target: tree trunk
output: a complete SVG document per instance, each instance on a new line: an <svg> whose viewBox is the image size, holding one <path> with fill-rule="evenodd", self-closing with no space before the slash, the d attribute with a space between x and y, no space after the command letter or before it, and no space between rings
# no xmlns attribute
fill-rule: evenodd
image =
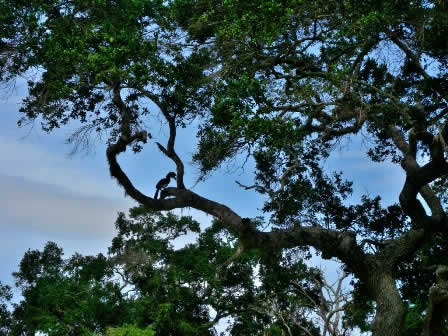
<svg viewBox="0 0 448 336"><path fill-rule="evenodd" d="M444 265L438 265L436 272L437 283L432 285L429 290L427 314L425 320L424 329L422 335L425 336L443 336L443 326L448 316L448 266Z"/></svg>
<svg viewBox="0 0 448 336"><path fill-rule="evenodd" d="M429 293L429 303L425 320L424 329L422 335L425 336L443 336L443 325L444 321L448 314L448 289L440 287L436 284L430 288Z"/></svg>
<svg viewBox="0 0 448 336"><path fill-rule="evenodd" d="M402 335L405 314L406 312L406 308L400 296L394 279L389 272L378 272L372 276L369 282L376 304L376 313L373 325L373 336L398 336Z"/></svg>

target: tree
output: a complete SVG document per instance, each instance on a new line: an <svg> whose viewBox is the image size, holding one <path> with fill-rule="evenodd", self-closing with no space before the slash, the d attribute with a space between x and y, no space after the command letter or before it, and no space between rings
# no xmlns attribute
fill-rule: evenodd
<svg viewBox="0 0 448 336"><path fill-rule="evenodd" d="M23 299L19 304L15 305L12 314L13 322L9 335L33 335L37 332L41 332L50 336L65 335L91 335L102 330L106 327L120 325L129 318L128 306L121 293L118 284L113 281L112 265L103 255L84 257L78 254L73 255L70 259L64 260L62 250L54 243L48 242L43 251L33 250L26 252L19 266L19 271L13 274L22 293Z"/></svg>
<svg viewBox="0 0 448 336"><path fill-rule="evenodd" d="M294 335L303 332L309 336L314 334L313 326L309 326L309 321L313 321L320 326L320 330L319 335L325 336L329 335L334 336L347 336L351 334L350 327L343 319L343 312L350 303L350 296L344 289L343 281L347 278L347 274L343 273L333 284L329 284L323 277L322 272L316 269L310 269L312 275L310 281L305 284L292 278L286 284L283 288L288 288L288 283L293 290L287 290L283 299L274 293L260 291L258 304L253 306L253 309L264 314L276 316L277 320L287 329L289 335ZM284 304L285 297L290 303L287 305Z"/></svg>
<svg viewBox="0 0 448 336"><path fill-rule="evenodd" d="M200 233L198 223L189 217L179 217L172 214L161 215L141 206L131 209L128 217L123 214L119 215L116 224L119 231L110 249L111 257L120 267L119 272L127 285L132 286L137 298L136 303L144 304L149 319L139 320L139 324L151 323L154 329L162 334L209 335L223 318L231 318L227 329L231 335L276 335L275 331L285 333L287 328L280 321L279 316L271 316L252 308L257 306L271 295L275 295L285 310L298 310L309 313L315 307L309 307L306 300L315 294L311 287L312 278L308 277L307 267L303 262L303 253L299 251L291 252L287 255L266 255L261 251L241 251L236 238L228 232L220 221L214 221L213 225ZM172 241L191 231L199 234L195 242L186 244L183 248L173 249ZM309 330L307 335L318 335L318 329L312 320L301 316L300 320ZM292 285L293 280L303 291L298 292ZM303 335L303 330L292 328L297 335Z"/></svg>
<svg viewBox="0 0 448 336"><path fill-rule="evenodd" d="M106 332L106 336L151 336L155 335L153 330L149 327L145 329L140 329L134 326L130 325L126 325L126 326L118 328L109 328Z"/></svg>
<svg viewBox="0 0 448 336"><path fill-rule="evenodd" d="M12 297L11 288L8 286L0 283L0 335L7 335L10 329L11 325L11 314L8 308L7 302L8 303L11 299Z"/></svg>
<svg viewBox="0 0 448 336"><path fill-rule="evenodd" d="M50 336L65 335L193 335L217 335L216 326L222 318L231 318L228 328L232 335L276 335L291 330L298 335L319 335L318 329L311 318L304 318L316 308L308 305L308 301L318 302L319 298L312 287L312 279L307 277L307 268L299 254L276 256L263 256L253 251L241 253L239 262L233 262L236 239L225 232L223 225L218 222L203 232L199 232L199 224L190 217L179 217L169 213L162 215L141 207L131 209L129 217L121 213L115 223L119 233L114 237L108 258L101 255L84 257L78 254L66 259L62 258L62 249L49 242L42 251L35 250L26 252L21 262L19 271L14 273L18 285L22 289L23 300L14 306L12 313L14 320L7 335L33 335L39 331ZM295 316L301 322L302 329L282 323L281 315L270 315L253 308L274 294L284 312L307 314ZM175 250L171 242L187 234L198 233L197 240ZM257 274L257 268L262 270Z"/></svg>
<svg viewBox="0 0 448 336"><path fill-rule="evenodd" d="M337 258L357 280L356 289L359 297L375 303L374 335L402 335L407 311L406 282L401 293L397 281L410 273L431 278L431 271L413 268L421 256L440 241L445 252L447 239L446 192L448 165L446 160L447 118L447 54L448 12L444 1L311 1L305 0L269 1L115 0L32 1L3 0L7 15L2 16L2 26L1 45L11 46L16 58L2 52L4 70L10 79L38 66L42 77L29 83L29 94L22 107L23 122L40 118L44 130L50 131L77 118L84 125L69 139L76 144L84 143L91 131L107 134L107 157L111 175L132 199L155 211L192 207L215 217L238 239L242 251L258 248L270 253L295 248L314 247L325 258ZM251 219L243 218L219 201L219 195L202 196L186 188L184 181L185 167L175 148L177 127L191 127L194 119L199 125L197 150L192 158L201 168L201 182L226 160L237 159L242 152L256 162L253 185L241 185L242 189L253 189L267 198L263 210L268 217L269 230L262 230ZM406 176L396 204L383 208L379 197L363 197L357 205L346 202L353 185L339 173L325 171L322 162L345 137L362 133L373 141L366 146L371 161L400 164ZM153 199L140 191L121 168L117 157L131 147L137 153L148 140L152 144L151 127L143 122L152 112L143 103L148 100L153 103L169 128L169 138L165 145L153 142L177 168L177 185L164 190L164 199ZM390 54L377 57L386 48Z"/></svg>

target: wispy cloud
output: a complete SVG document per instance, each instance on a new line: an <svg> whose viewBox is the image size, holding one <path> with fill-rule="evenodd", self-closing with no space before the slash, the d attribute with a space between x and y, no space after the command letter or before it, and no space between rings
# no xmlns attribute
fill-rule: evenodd
<svg viewBox="0 0 448 336"><path fill-rule="evenodd" d="M93 160L71 159L68 156L56 151L53 152L47 147L21 140L14 140L0 136L0 156L2 159L2 165L0 165L0 174L11 176L23 177L31 181L55 185L63 187L77 193L88 196L119 197L123 195L121 189L117 187L108 175L108 169L105 160L98 164L102 167L89 167L85 162Z"/></svg>
<svg viewBox="0 0 448 336"><path fill-rule="evenodd" d="M104 235L109 236L115 230L113 225L118 210L125 211L134 203L130 201L110 198L80 195L70 190L59 186L33 181L25 178L0 175L0 204L2 204L3 210L0 216L0 223L6 223L43 232L56 237L76 234L89 237L93 235L99 237Z"/></svg>

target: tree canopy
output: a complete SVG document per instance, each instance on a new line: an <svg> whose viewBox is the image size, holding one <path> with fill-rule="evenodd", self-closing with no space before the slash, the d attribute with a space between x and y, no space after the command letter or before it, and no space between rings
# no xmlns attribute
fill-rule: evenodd
<svg viewBox="0 0 448 336"><path fill-rule="evenodd" d="M34 335L39 332L52 336L67 335L147 336L158 335L217 335L218 322L224 318L232 319L226 327L231 335L282 335L287 329L297 335L319 336L319 326L312 313L322 311L319 323L328 329L342 330L341 320L335 318L332 308L334 304L339 308L348 300L339 293L336 300L324 297L322 287L331 288L324 281L319 270L306 267L303 261L304 251L291 251L287 254L266 255L255 251L244 252L236 263L232 257L238 246L237 239L226 231L222 223L215 221L210 228L200 232L199 224L190 217L181 217L168 213L164 216L140 207L131 209L129 216L120 213L116 221L117 235L113 240L108 255L84 256L77 254L64 259L62 248L49 241L42 251L30 250L26 252L14 276L23 296L22 302L13 305L12 313L2 308L2 331L6 335ZM175 249L172 243L175 239L185 237L187 233L196 233L195 240L179 249ZM11 299L8 287L2 285L0 294L6 301ZM353 327L345 326L344 331Z"/></svg>
<svg viewBox="0 0 448 336"><path fill-rule="evenodd" d="M153 211L193 208L215 217L230 234L237 236L240 252L259 249L267 253L286 253L289 249L314 247L325 258L338 259L356 279L355 291L360 301L374 303L375 318L371 327L374 335L401 335L409 330L409 321L416 321L415 331L433 335L446 334L445 314L431 314L442 309L446 301L434 302L431 292L446 298L445 273L433 271L446 264L448 221L446 214L448 163L446 159L447 115L448 10L445 1L329 1L287 0L283 1L203 0L38 0L34 1L0 0L0 79L7 82L32 71L37 73L22 104L20 124L36 121L48 132L77 120L82 126L68 139L76 146L87 144L90 136L98 132L107 138L107 158L111 175L131 198ZM373 162L388 162L401 166L406 177L395 203L383 208L380 197L365 195L356 203L347 201L354 187L343 173L325 170L323 162L344 138L360 134L367 138L366 153ZM242 158L254 160L253 184L241 185L241 194L250 189L262 195L266 200L260 214L267 218L264 230L254 218L244 218L220 202L219 195L199 195L184 185L185 161L194 161L200 169L198 182L203 183L224 162ZM116 159L129 148L138 153L145 146L155 146L176 165L177 186L166 188L162 199L155 199L143 193L129 178ZM176 130L187 127L197 131L197 147L191 157L181 157L176 150ZM151 116L160 116L169 130L168 140L162 144L151 137L156 125L147 122Z"/></svg>

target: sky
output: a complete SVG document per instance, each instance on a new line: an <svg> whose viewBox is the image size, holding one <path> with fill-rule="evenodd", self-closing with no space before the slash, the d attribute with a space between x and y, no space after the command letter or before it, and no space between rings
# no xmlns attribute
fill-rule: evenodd
<svg viewBox="0 0 448 336"><path fill-rule="evenodd" d="M11 273L17 270L19 262L28 249L42 249L47 241L53 241L63 248L67 257L76 252L86 255L105 253L115 233L114 223L119 211L125 212L137 203L124 195L123 191L109 175L105 154L105 143L98 143L89 154L79 153L70 157L71 146L64 143L74 128L62 128L48 135L39 129L39 124L17 128L20 103L26 93L26 83L19 80L13 89L0 91L0 228L0 282L11 285L15 284ZM329 168L343 171L345 177L355 182L356 188L352 199L357 200L362 194L381 195L385 204L396 202L405 177L400 167L387 164L372 163L365 154L365 138L353 137L334 152L324 164ZM228 206L245 218L261 215L262 200L252 190L244 191L234 182L237 180L244 184L252 184L252 167L250 163L243 169L225 166L204 182L195 186L194 191ZM153 195L156 182L171 170L175 170L173 164L157 150L153 141L145 146L143 151L136 155L129 151L118 157L122 167L136 186L149 195ZM179 131L176 149L186 165L185 183L188 189L195 184L199 172L190 162L197 138L190 128ZM323 267L330 279L336 277L338 264L325 262L316 257L310 262ZM205 226L211 221L211 217L197 211L187 209L180 212L185 215L191 215ZM166 126L160 124L153 135L156 141L165 142L168 134Z"/></svg>

